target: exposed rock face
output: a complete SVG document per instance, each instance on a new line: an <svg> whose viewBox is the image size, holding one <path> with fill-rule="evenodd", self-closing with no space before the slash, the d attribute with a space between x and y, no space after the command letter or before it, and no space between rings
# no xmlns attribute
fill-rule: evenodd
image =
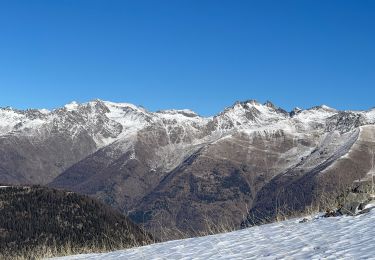
<svg viewBox="0 0 375 260"><path fill-rule="evenodd" d="M0 180L12 182L50 183L54 187L60 187L94 196L130 215L133 220L142 223L156 234L167 233L168 238L178 237L180 231L192 234L207 230L208 226L223 224L239 226L245 217L262 220L273 218L281 206L285 211L298 212L320 199L323 193L335 194L339 188L350 185L357 179L364 177L369 170L370 150L374 147L371 135L375 132L371 125L375 122L375 110L360 112L335 110L326 106L315 107L307 110L296 109L290 113L268 102L263 105L253 100L238 102L214 117L203 118L189 110L172 110L153 112L128 104L119 104L97 100L84 104L71 103L64 108L48 112L35 112L29 116L26 111L1 110L0 116L12 113L15 123L0 126L0 141L9 144L1 146Z"/></svg>
<svg viewBox="0 0 375 260"><path fill-rule="evenodd" d="M326 213L324 217L333 217L342 215L346 215L353 216L366 213L375 207L374 204L375 200L374 185L374 180L366 178L365 179L357 180L354 183L352 187L345 191L337 197L337 208L333 209L331 208L327 208ZM370 177L375 178L375 175Z"/></svg>

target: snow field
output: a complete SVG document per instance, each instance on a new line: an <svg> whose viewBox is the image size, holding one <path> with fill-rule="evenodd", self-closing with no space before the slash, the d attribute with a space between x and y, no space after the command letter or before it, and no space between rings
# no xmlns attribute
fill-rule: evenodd
<svg viewBox="0 0 375 260"><path fill-rule="evenodd" d="M347 216L328 218L311 218L308 222L300 223L300 219L296 219L254 227L229 233L172 241L131 249L101 254L90 254L64 257L58 259L62 260L83 259L93 260L106 259L149 259L375 259L375 209L368 213L352 217Z"/></svg>

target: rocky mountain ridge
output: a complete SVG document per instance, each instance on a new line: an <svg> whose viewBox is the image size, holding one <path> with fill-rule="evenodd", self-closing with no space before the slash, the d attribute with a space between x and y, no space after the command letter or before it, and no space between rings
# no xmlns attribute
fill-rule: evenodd
<svg viewBox="0 0 375 260"><path fill-rule="evenodd" d="M248 213L260 218L269 217L275 213L275 205L281 203L291 211L300 211L318 199L316 190L327 189L333 194L339 181L333 178L340 172L340 184L347 185L368 172L370 165L368 156L374 144L370 136L375 119L375 110L363 111L341 111L325 106L319 106L304 110L298 108L288 112L268 102L261 104L254 100L238 102L213 117L202 117L190 110L168 110L153 112L131 104L96 100L81 104L74 102L54 111L0 109L0 182L46 184L94 196L130 215L133 220L143 223L148 229L158 233L158 227L163 226L163 232L169 229L168 238L175 237L181 230L190 234L208 228L206 222L229 221L236 226L241 224ZM355 166L360 160L363 164L354 170L343 165L350 163ZM301 192L305 198L289 206L295 197L301 197Z"/></svg>

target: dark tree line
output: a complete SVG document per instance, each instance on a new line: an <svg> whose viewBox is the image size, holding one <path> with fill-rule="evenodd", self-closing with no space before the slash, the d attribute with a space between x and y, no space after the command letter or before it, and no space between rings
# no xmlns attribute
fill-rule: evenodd
<svg viewBox="0 0 375 260"><path fill-rule="evenodd" d="M0 252L15 253L29 251L42 247L51 247L63 250L67 245L79 251L79 248L93 248L111 250L138 245L150 242L151 238L119 212L91 198L60 190L56 190L38 186L30 187L14 187L0 188Z"/></svg>

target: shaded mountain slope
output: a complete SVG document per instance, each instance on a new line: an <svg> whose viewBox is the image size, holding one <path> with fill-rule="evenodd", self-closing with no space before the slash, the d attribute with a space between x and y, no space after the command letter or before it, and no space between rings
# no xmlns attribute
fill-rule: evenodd
<svg viewBox="0 0 375 260"><path fill-rule="evenodd" d="M38 186L0 186L0 257L11 259L18 256L28 258L34 255L40 257L45 253L54 254L62 254L72 252L86 252L118 249L122 247L130 247L150 242L151 238L127 218L110 207L90 198L70 192L45 188Z"/></svg>

